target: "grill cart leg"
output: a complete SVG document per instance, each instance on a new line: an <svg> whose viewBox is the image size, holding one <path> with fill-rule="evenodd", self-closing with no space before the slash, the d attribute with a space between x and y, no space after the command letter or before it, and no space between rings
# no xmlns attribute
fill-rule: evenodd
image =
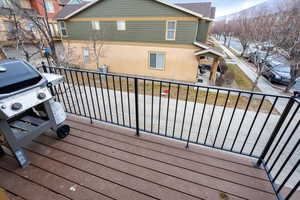
<svg viewBox="0 0 300 200"><path fill-rule="evenodd" d="M5 138L8 143L9 147L16 158L20 166L23 167L27 166L29 163L29 161L27 157L21 147L16 141L17 141L7 122L4 120L0 120L0 131L2 135L4 135Z"/></svg>

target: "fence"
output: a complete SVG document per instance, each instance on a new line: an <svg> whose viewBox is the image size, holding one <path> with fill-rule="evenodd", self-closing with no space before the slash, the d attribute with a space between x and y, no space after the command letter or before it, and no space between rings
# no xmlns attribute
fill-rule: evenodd
<svg viewBox="0 0 300 200"><path fill-rule="evenodd" d="M43 71L64 75L65 82L53 88L56 94L56 98L63 104L67 112L88 118L92 121L98 120L137 130L135 134L139 135L141 131L187 142L186 147L192 144L202 145L222 150L253 157L258 159L257 166L263 165L273 186L278 198L290 199L299 186L300 175L299 170L299 127L300 117L299 109L300 103L298 97L281 96L256 92L244 91L224 88L203 86L178 82L97 72L84 70L43 66ZM283 190L286 185L294 189L289 191Z"/></svg>

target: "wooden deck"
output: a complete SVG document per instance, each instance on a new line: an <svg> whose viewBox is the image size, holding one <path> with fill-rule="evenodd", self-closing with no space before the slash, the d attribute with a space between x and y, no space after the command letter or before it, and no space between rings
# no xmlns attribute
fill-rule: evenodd
<svg viewBox="0 0 300 200"><path fill-rule="evenodd" d="M11 199L44 200L63 200L67 199L84 200L116 199L125 200L160 199L174 200L197 199L222 200L246 199L261 200L272 200L276 199L271 186L263 170L251 167L252 160L248 158L193 145L186 151L184 143L160 137L143 134L136 138L134 131L97 122L91 126L86 119L75 117L69 117L68 124L72 127L71 135L62 140L58 140L53 132L46 133L35 140L30 146L26 147L26 151L31 163L26 169L18 168L16 161L9 155L0 158L0 187L6 190Z"/></svg>

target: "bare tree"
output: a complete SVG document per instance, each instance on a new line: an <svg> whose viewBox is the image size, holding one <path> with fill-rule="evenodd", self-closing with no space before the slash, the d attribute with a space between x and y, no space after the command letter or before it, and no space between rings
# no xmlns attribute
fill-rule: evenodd
<svg viewBox="0 0 300 200"><path fill-rule="evenodd" d="M252 20L250 16L241 16L239 17L231 23L233 23L232 28L233 26L234 37L235 37L240 41L242 48L241 57L243 57L250 44L252 40L251 35L251 31Z"/></svg>
<svg viewBox="0 0 300 200"><path fill-rule="evenodd" d="M59 66L59 61L56 52L54 40L53 40L51 31L47 20L47 16L45 17L40 16L36 13L34 13L31 11L22 8L18 1L10 1L11 9L12 13L17 13L22 19L27 21L31 23L34 28L36 33L38 33L34 35L36 36L38 35L43 47L47 47L51 49L51 53L50 56L55 64ZM43 0L41 5L45 8L45 5ZM20 19L16 19L17 23Z"/></svg>
<svg viewBox="0 0 300 200"><path fill-rule="evenodd" d="M297 77L300 76L300 17L300 0L288 0L284 1L280 1L278 5L278 12L276 13L275 22L272 29L271 34L272 38L272 42L277 48L277 52L285 57L288 61L290 65L291 69L290 74L291 78L289 83L285 91L288 91L292 86Z"/></svg>
<svg viewBox="0 0 300 200"><path fill-rule="evenodd" d="M92 47L93 52L95 61L96 63L97 68L101 67L100 66L100 59L103 55L104 41L104 32L103 28L100 28L99 26L99 30L91 28L91 36L90 40Z"/></svg>

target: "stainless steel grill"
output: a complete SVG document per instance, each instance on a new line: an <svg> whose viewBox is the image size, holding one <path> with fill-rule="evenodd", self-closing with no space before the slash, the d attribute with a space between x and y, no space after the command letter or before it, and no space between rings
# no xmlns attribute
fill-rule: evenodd
<svg viewBox="0 0 300 200"><path fill-rule="evenodd" d="M66 117L66 115L60 103L54 101L50 88L51 85L59 83L63 81L63 76L52 74L41 74L27 62L22 60L14 60L10 59L6 60L0 61L0 154L4 153L2 146L7 146L12 151L21 167L27 166L29 162L22 148L22 147L30 142L37 136L50 129L56 131L58 138L64 138L69 134L70 126L62 124Z"/></svg>

